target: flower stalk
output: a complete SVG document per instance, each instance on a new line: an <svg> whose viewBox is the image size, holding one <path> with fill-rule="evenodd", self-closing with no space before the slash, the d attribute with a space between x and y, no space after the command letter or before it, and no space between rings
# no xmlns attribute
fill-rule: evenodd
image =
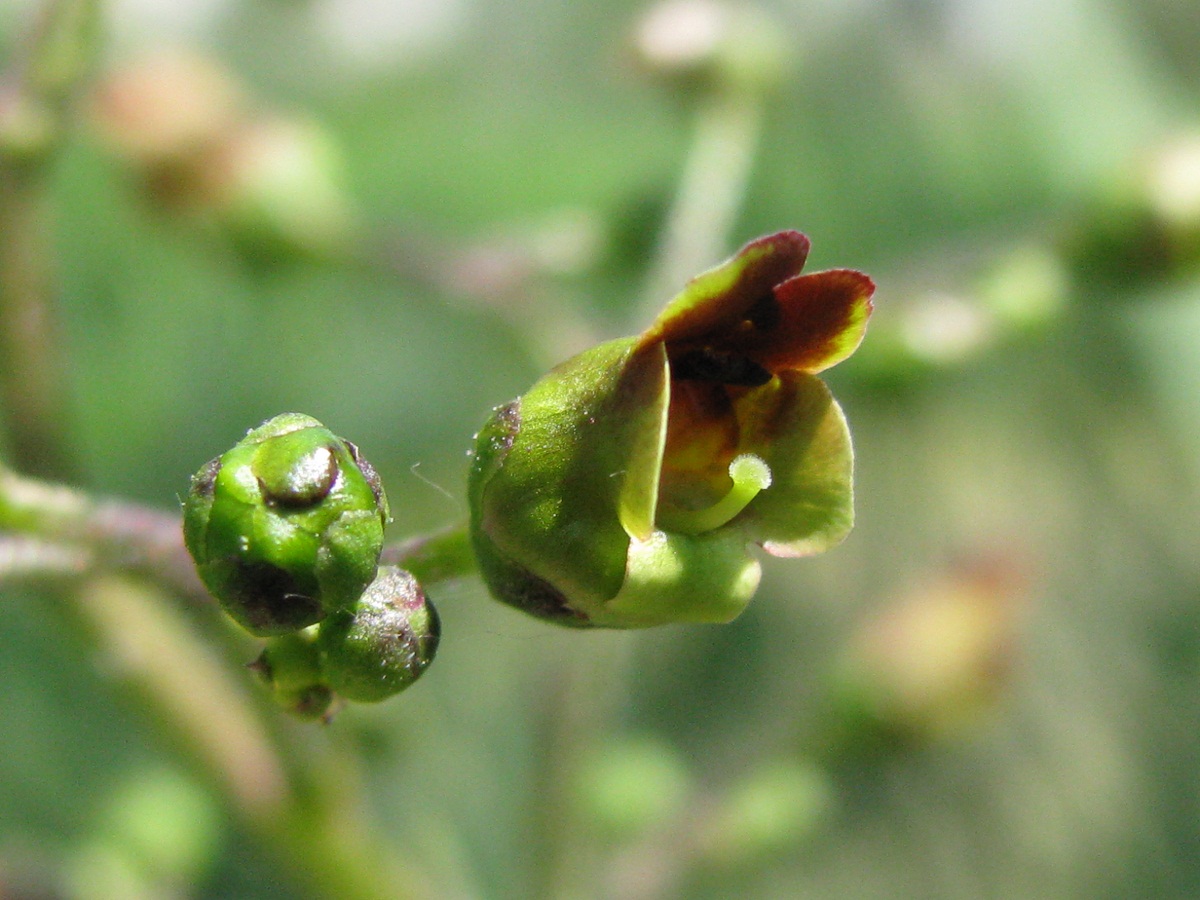
<svg viewBox="0 0 1200 900"><path fill-rule="evenodd" d="M53 262L51 214L46 186L53 161L68 132L73 96L90 69L97 50L101 10L100 0L53 0L45 5L20 62L0 82L0 400L6 412L12 458L26 471L61 477L71 471L67 453L67 394L61 335L54 306L58 290Z"/></svg>

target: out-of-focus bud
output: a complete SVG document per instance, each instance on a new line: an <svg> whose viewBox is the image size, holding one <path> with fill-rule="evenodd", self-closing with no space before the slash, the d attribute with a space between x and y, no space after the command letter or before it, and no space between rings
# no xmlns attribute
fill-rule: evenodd
<svg viewBox="0 0 1200 900"><path fill-rule="evenodd" d="M1200 265L1200 133L1181 134L1152 149L1140 164L1132 167L1123 177L1113 181L1105 193L1092 199L1080 213L1079 221L1066 241L1066 253L1078 279L1085 284L1095 283L1120 288L1136 287L1145 283L1195 274Z"/></svg>
<svg viewBox="0 0 1200 900"><path fill-rule="evenodd" d="M1023 575L1007 558L961 564L927 585L912 590L864 624L852 638L835 681L834 703L844 739L864 747L925 742L960 732L992 710L1009 682L1017 647Z"/></svg>
<svg viewBox="0 0 1200 900"><path fill-rule="evenodd" d="M66 893L0 893L7 900L60 897L79 898L143 898L186 895L186 886L205 879L211 872L220 855L223 827L222 812L215 798L199 784L173 770L154 770L138 765L105 801L90 834L80 835L60 869L60 881Z"/></svg>
<svg viewBox="0 0 1200 900"><path fill-rule="evenodd" d="M395 695L416 681L434 659L440 638L440 622L435 609L414 577L402 568L379 567L378 575L364 592L353 610L335 614L320 625L317 642L320 656L320 670L326 682L340 697L357 702L378 702Z"/></svg>
<svg viewBox="0 0 1200 900"><path fill-rule="evenodd" d="M755 865L774 855L794 852L797 846L816 832L825 820L834 802L834 789L826 772L812 762L799 758L785 758L767 762L752 770L734 784L710 811L698 835L699 850L705 862L723 867Z"/></svg>
<svg viewBox="0 0 1200 900"><path fill-rule="evenodd" d="M478 435L469 486L472 539L484 578L498 599L545 619L572 626L643 627L672 622L726 622L740 614L757 589L761 568L748 547L755 542L775 556L794 557L820 553L843 538L852 525L850 438L840 409L816 374L851 355L865 332L874 286L869 277L849 269L800 274L810 242L798 232L784 232L751 242L729 261L693 280L642 335L605 343L556 367L519 399L499 408Z"/></svg>
<svg viewBox="0 0 1200 900"><path fill-rule="evenodd" d="M199 56L178 52L154 57L114 72L95 92L92 118L104 140L147 186L152 197L175 213L184 213L230 238L242 253L256 261L329 257L347 252L357 230L352 204L344 187L340 156L334 141L317 123L299 118L254 113L233 78L215 62Z"/></svg>
<svg viewBox="0 0 1200 900"><path fill-rule="evenodd" d="M280 706L302 719L317 719L327 716L333 701L332 693L322 676L314 626L302 630L271 638L261 654L250 666L270 689L273 697Z"/></svg>
<svg viewBox="0 0 1200 900"><path fill-rule="evenodd" d="M652 7L636 26L634 46L639 63L651 73L685 88L708 90L720 87L764 91L777 87L787 72L787 49L781 28L760 8L746 4L719 0L667 0Z"/></svg>
<svg viewBox="0 0 1200 900"><path fill-rule="evenodd" d="M387 503L378 475L353 444L339 438L314 419L300 414L283 414L253 430L231 450L206 464L194 477L184 508L184 537L202 580L232 618L253 634L267 636L292 632L320 621L332 612L351 609L375 574L388 515Z"/></svg>
<svg viewBox="0 0 1200 900"><path fill-rule="evenodd" d="M683 810L692 789L692 780L685 760L677 749L661 739L642 737L624 739L604 744L586 761L579 774L578 791L581 809L603 831L627 841L632 841L652 830L666 826Z"/></svg>
<svg viewBox="0 0 1200 900"><path fill-rule="evenodd" d="M217 224L227 232L244 252L254 258L325 257L343 252L354 235L355 225L350 202L343 185L341 157L333 140L316 122L278 117L244 123L197 163L196 176L200 191Z"/></svg>
<svg viewBox="0 0 1200 900"><path fill-rule="evenodd" d="M38 160L52 147L59 134L60 125L55 115L42 104L29 97L28 93L19 89L14 85L0 84L0 156L9 164L29 163Z"/></svg>
<svg viewBox="0 0 1200 900"><path fill-rule="evenodd" d="M214 62L199 55L178 51L158 54L118 69L101 82L93 96L92 118L103 139L125 160L149 173L167 167L184 165L223 139L242 117L245 103L240 90L228 73Z"/></svg>

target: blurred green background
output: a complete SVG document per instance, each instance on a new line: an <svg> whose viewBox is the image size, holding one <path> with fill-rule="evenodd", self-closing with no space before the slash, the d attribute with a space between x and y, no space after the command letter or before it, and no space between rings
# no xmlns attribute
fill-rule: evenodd
<svg viewBox="0 0 1200 900"><path fill-rule="evenodd" d="M766 232L797 227L813 239L810 269L848 265L877 280L877 315L860 354L828 375L856 436L858 526L844 545L813 561L767 561L761 595L735 624L622 634L561 632L494 603L473 579L433 590L445 631L438 662L410 692L379 707L347 709L327 730L364 765L370 816L447 898L1183 898L1200 896L1200 280L1191 250L1143 255L1138 240L1158 224L1145 172L1200 114L1200 6L1186 0L780 0L766 8L790 64L784 84L766 102L760 151L724 251ZM50 186L69 389L69 452L81 487L171 509L198 466L275 412L306 411L358 444L388 485L396 538L463 519L466 448L487 414L583 343L645 326L647 272L691 143L696 98L638 67L632 37L645 3L535 0L128 0L110 5L97 84L151 52L202 53L242 87L247 115L317 123L341 159L337 176L369 232L369 260L286 259L252 222L236 239L153 195L89 113L56 161ZM301 897L305 880L260 847L115 682L113 659L66 625L54 591L5 586L0 597L0 897ZM1168 193L1185 207L1170 225L1200 231L1200 155L1193 145ZM35 11L31 1L0 4L1 46L14 59Z"/></svg>

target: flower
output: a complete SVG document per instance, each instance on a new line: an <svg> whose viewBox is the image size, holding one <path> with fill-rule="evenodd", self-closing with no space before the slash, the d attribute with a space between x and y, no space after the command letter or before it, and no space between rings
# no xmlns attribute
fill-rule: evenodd
<svg viewBox="0 0 1200 900"><path fill-rule="evenodd" d="M753 241L728 261L692 280L643 334L602 344L556 367L519 399L498 408L477 437L469 491L472 539L485 581L498 599L541 617L574 626L640 627L679 621L726 622L740 614L757 589L761 569L749 546L756 543L775 556L803 556L821 552L841 540L852 527L852 450L845 419L817 373L848 357L863 339L875 285L860 272L839 269L800 275L810 245L806 236L789 230Z"/></svg>

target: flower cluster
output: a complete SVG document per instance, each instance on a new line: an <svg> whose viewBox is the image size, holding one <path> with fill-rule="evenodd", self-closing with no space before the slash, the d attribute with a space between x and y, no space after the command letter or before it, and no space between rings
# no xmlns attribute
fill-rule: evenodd
<svg viewBox="0 0 1200 900"><path fill-rule="evenodd" d="M323 713L333 693L354 700L380 700L413 682L433 658L439 634L437 616L415 579L404 571L378 566L389 509L378 474L354 446L306 415L283 414L252 430L231 450L207 463L193 478L184 509L184 537L202 580L232 618L250 633L271 639L259 666L285 704L300 714Z"/></svg>

